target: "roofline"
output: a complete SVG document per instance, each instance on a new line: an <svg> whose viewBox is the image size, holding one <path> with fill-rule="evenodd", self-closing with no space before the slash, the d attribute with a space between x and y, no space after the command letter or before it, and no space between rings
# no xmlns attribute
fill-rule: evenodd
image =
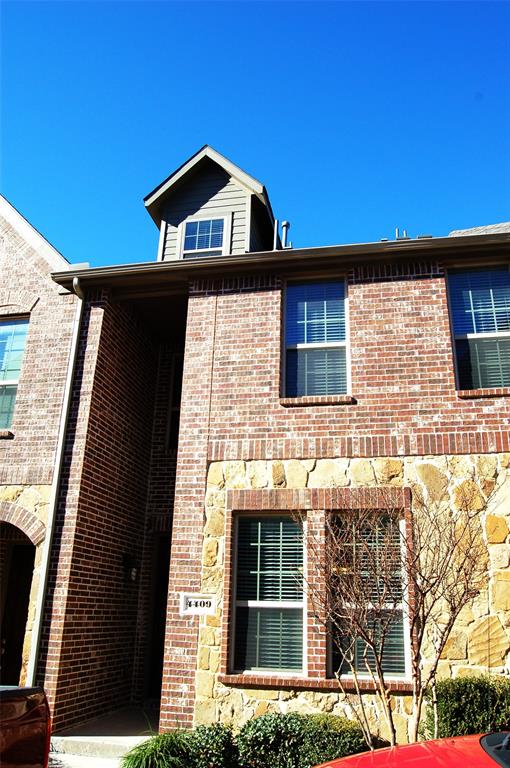
<svg viewBox="0 0 510 768"><path fill-rule="evenodd" d="M203 159L207 157L218 164L230 175L239 181L253 193L260 197L264 197L265 190L263 185L257 180L245 172L227 158L206 144L193 155L189 159L173 172L151 192L144 197L144 204L148 210L163 196L168 192L170 188Z"/></svg>
<svg viewBox="0 0 510 768"><path fill-rule="evenodd" d="M53 280L71 291L74 278L78 278L83 289L90 287L110 287L127 286L134 290L137 285L153 284L161 288L163 283L184 283L191 279L279 269L289 271L339 268L365 261L413 259L427 259L441 257L472 257L491 249L501 250L510 244L510 232L490 235L477 235L377 242L259 252L232 256L186 260L149 262L85 269L70 269L65 272L52 273Z"/></svg>
<svg viewBox="0 0 510 768"><path fill-rule="evenodd" d="M3 215L16 230L26 243L32 247L39 255L43 256L51 268L55 270L59 268L70 269L70 263L23 215L7 198L0 194L0 215Z"/></svg>

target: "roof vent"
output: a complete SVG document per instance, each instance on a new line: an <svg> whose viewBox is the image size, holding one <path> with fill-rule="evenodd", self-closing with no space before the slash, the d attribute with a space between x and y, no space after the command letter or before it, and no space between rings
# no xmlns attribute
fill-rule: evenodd
<svg viewBox="0 0 510 768"><path fill-rule="evenodd" d="M402 235L400 235L399 229L397 226L395 229L395 239L398 240L406 240L410 239L410 238L407 233L407 229L404 229Z"/></svg>

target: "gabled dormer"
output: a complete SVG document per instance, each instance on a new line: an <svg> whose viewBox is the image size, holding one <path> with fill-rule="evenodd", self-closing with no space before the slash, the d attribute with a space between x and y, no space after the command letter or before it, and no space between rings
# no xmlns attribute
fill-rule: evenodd
<svg viewBox="0 0 510 768"><path fill-rule="evenodd" d="M274 218L266 190L263 185L206 144L183 165L174 172L144 199L147 210L160 230L158 260L172 260L224 256L271 250L274 242Z"/></svg>

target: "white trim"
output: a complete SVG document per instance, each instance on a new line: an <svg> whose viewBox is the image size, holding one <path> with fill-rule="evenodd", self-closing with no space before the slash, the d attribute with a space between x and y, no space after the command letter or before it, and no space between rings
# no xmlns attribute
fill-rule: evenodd
<svg viewBox="0 0 510 768"><path fill-rule="evenodd" d="M308 669L307 660L307 598L304 581L302 587L302 601L279 601L237 600L238 568L238 541L239 519L249 517L260 519L267 518L272 516L292 519L292 514L275 509L265 511L249 510L235 514L232 527L233 537L232 545L233 549L231 581L232 586L231 603L231 618L228 636L229 641L228 654L228 673L233 674L254 674L287 677L291 675L297 677L306 677ZM277 669L270 667L243 670L235 668L235 663L236 613L238 608L295 609L301 610L302 616L302 663L301 670L289 669ZM306 568L307 558L305 530L303 530L302 548L303 564L303 569Z"/></svg>
<svg viewBox="0 0 510 768"><path fill-rule="evenodd" d="M221 256L231 255L232 223L232 212L224 209L219 209L213 213L205 211L202 213L191 215L181 221L178 226L177 239L177 258L181 260L192 257L196 254L197 257L204 256L212 252L221 251ZM186 224L197 221L215 221L217 220L223 220L223 239L221 248L216 248L198 249L184 252L184 240Z"/></svg>
<svg viewBox="0 0 510 768"><path fill-rule="evenodd" d="M17 232L27 245L31 247L46 261L53 271L61 271L71 269L71 265L64 256L57 251L41 233L37 231L19 211L2 195L0 195L0 216L3 216L6 220Z"/></svg>
<svg viewBox="0 0 510 768"><path fill-rule="evenodd" d="M164 256L166 237L168 223L163 219L161 221L159 237L158 246L157 257L157 261L164 261Z"/></svg>
<svg viewBox="0 0 510 768"><path fill-rule="evenodd" d="M252 208L252 193L247 193L245 200L245 252L249 254L251 247L251 230Z"/></svg>

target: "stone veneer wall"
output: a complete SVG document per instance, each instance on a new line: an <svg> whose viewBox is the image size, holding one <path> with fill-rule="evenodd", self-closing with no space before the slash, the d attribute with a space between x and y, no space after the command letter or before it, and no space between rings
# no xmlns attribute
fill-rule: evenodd
<svg viewBox="0 0 510 768"><path fill-rule="evenodd" d="M195 724L222 722L240 726L248 719L268 711L330 712L349 715L344 697L330 686L307 691L287 686L258 688L244 683L221 682L221 653L225 658L228 628L222 624L222 604L225 582L225 529L227 491L243 489L274 489L351 488L386 486L415 488L419 486L428 494L434 494L448 476L452 478L451 497L455 504L455 488L467 482L475 474L479 486L487 492L494 492L490 505L482 511L484 533L490 558L487 585L478 598L463 610L443 654L438 671L440 676L462 676L489 670L498 674L508 674L510 668L510 453L497 454L363 459L264 460L212 462L208 469L201 591L218 597L218 610L215 616L201 617L200 623L196 678ZM399 695L396 699L396 720L399 741L407 741L411 696ZM374 732L385 734L374 703L373 716Z"/></svg>
<svg viewBox="0 0 510 768"><path fill-rule="evenodd" d="M40 570L47 519L48 504L51 491L51 485L0 485L0 522L7 522L15 526L29 537L36 547L33 575L29 600L29 606L22 655L22 665L19 684L23 685L26 681L26 675L32 640L32 632L35 616L37 595L40 581Z"/></svg>

